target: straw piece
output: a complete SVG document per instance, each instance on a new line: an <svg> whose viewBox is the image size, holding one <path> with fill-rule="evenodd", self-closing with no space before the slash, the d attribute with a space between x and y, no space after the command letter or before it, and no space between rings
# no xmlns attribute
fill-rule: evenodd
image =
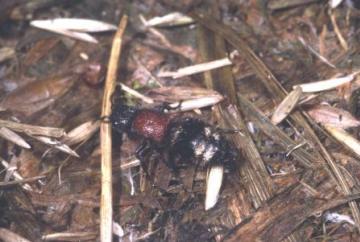
<svg viewBox="0 0 360 242"><path fill-rule="evenodd" d="M101 183L101 194L100 217L100 240L103 242L112 242L112 219L113 215L112 204L112 161L111 157L112 151L111 124L107 122L103 122L100 127L101 149L101 172L102 176ZM102 108L102 117L107 117L111 115L111 97L114 91L116 84L116 77L121 50L121 46L123 39L122 37L124 33L127 23L127 15L124 15L121 20L117 31L114 37L111 51L105 85Z"/></svg>

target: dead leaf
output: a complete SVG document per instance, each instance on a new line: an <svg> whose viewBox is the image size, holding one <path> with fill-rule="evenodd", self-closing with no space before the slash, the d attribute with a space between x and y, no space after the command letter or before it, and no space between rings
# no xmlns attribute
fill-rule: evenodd
<svg viewBox="0 0 360 242"><path fill-rule="evenodd" d="M307 111L312 118L318 123L322 123L321 124L344 129L352 127L356 127L360 125L360 121L358 120L354 117L348 112L344 110L336 108L329 106L321 105L319 105Z"/></svg>
<svg viewBox="0 0 360 242"><path fill-rule="evenodd" d="M18 170L21 175L25 178L29 178L34 177L39 175L41 166L41 160L33 154L33 151L29 150L23 150L20 154L18 158L19 162L18 163Z"/></svg>
<svg viewBox="0 0 360 242"><path fill-rule="evenodd" d="M51 104L57 99L66 93L71 87L74 82L75 75L68 75L66 76L56 77L52 77L32 82L25 85L16 89L5 97L5 98L0 104L0 109L7 109L12 111L16 111L22 113L26 115L30 115L45 108Z"/></svg>

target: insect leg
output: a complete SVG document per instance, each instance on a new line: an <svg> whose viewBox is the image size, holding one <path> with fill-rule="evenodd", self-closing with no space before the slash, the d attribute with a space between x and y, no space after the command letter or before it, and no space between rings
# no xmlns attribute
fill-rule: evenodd
<svg viewBox="0 0 360 242"><path fill-rule="evenodd" d="M177 175L178 171L178 168L175 163L176 161L176 154L175 156L174 152L170 151L166 151L164 154L164 159L163 161L168 168Z"/></svg>
<svg viewBox="0 0 360 242"><path fill-rule="evenodd" d="M163 103L157 107L155 108L157 109L161 112L165 113L166 112L173 110L180 110L181 106L183 101L181 99L176 106L175 104L175 106L170 103L166 102Z"/></svg>
<svg viewBox="0 0 360 242"><path fill-rule="evenodd" d="M148 168L146 164L146 159L151 151L152 151L152 146L149 140L144 140L136 150L135 153L136 157L140 160L140 163L142 167L146 173L149 178L148 169Z"/></svg>

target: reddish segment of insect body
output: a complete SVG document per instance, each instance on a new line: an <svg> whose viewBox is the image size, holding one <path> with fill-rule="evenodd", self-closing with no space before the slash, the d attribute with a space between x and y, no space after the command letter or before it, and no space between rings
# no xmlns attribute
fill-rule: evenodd
<svg viewBox="0 0 360 242"><path fill-rule="evenodd" d="M140 112L138 112L134 119L132 123L131 131L134 132L139 135L143 136L144 138L153 140L157 142L161 142L164 138L166 130L170 120L169 115L168 115L154 111L145 109Z"/></svg>

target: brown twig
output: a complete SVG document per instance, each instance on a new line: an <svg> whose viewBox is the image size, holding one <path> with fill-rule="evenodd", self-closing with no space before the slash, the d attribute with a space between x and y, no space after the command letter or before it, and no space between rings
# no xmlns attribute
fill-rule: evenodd
<svg viewBox="0 0 360 242"><path fill-rule="evenodd" d="M349 49L348 45L341 32L337 24L337 22L335 16L334 11L329 10L328 14L329 14L332 25L333 25L334 31L337 37L342 48L346 51Z"/></svg>
<svg viewBox="0 0 360 242"><path fill-rule="evenodd" d="M102 175L101 184L102 192L101 197L100 220L100 237L102 242L108 242L112 241L112 213L113 215L112 206L112 161L111 157L112 151L111 124L107 122L103 122L100 127L101 149L102 153L101 158L101 169ZM121 51L122 37L127 24L127 15L123 15L117 31L114 37L110 56L104 92L102 108L102 117L107 117L111 115L111 96L114 91L116 84L116 75L118 67L118 63Z"/></svg>

